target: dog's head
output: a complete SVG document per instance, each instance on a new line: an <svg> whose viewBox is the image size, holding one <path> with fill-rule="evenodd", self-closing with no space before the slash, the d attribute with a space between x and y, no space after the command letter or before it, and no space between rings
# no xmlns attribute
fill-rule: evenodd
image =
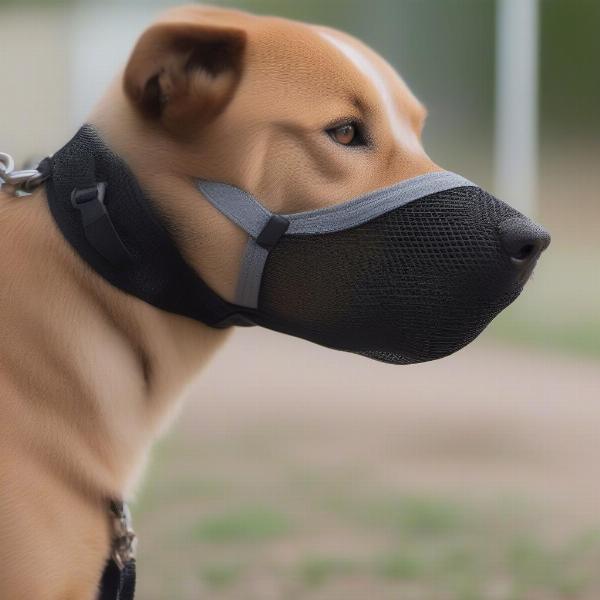
<svg viewBox="0 0 600 600"><path fill-rule="evenodd" d="M257 322L329 345L399 362L442 356L470 341L500 310L516 297L549 239L545 231L468 182L450 189L427 187L447 174L426 155L420 139L427 112L394 69L379 55L352 36L324 27L217 8L191 7L171 11L141 36L125 69L120 90L111 93L92 118L114 148L126 158L164 216L184 256L214 291L233 302L248 234L199 194L197 180L224 182L253 196L272 213L287 214L347 205L347 201L384 188L384 194L366 198L371 204L385 201L387 190L405 194L402 183L424 182L424 192L390 212L381 211L352 229L319 231L326 235L287 235L267 258ZM369 330L374 304L381 308L377 319L385 329ZM411 340L395 360L393 347L400 337ZM339 343L335 340L351 331L352 342ZM436 345L435 339L448 333L449 342ZM384 290L382 298L371 296L374 289ZM399 310L409 322L398 320Z"/></svg>

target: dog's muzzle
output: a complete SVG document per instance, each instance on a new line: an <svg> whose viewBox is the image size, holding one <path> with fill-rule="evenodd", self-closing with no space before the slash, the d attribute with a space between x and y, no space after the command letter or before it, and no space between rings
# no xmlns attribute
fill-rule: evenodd
<svg viewBox="0 0 600 600"><path fill-rule="evenodd" d="M251 194L225 183L198 181L199 203L203 197L248 234L248 242L241 266L235 303L227 302L214 292L186 262L126 164L109 150L92 127L84 126L64 148L43 163L50 210L65 237L88 264L113 285L161 309L193 318L214 327L256 324L328 346L396 364L419 362L444 357L473 340L501 310L516 298L549 240L548 234L530 220L459 175L444 171L425 174L328 208L287 215L272 214Z"/></svg>
<svg viewBox="0 0 600 600"><path fill-rule="evenodd" d="M198 189L218 209L250 234L238 283L236 303L254 311L250 318L257 324L328 346L396 364L420 362L447 356L473 340L495 316L518 296L526 279L522 274L531 270L541 252L549 243L549 235L527 218L462 177L446 171L426 174L329 208L288 215L271 215L254 197L229 185L201 181Z"/></svg>

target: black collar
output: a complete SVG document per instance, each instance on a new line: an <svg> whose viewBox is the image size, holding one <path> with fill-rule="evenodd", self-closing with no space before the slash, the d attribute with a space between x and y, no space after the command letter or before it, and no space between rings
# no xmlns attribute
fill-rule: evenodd
<svg viewBox="0 0 600 600"><path fill-rule="evenodd" d="M99 274L114 286L163 310L193 318L213 327L253 324L243 315L249 311L225 301L209 288L184 259L126 164L105 145L96 131L87 124L61 150L40 165L40 170L51 171L45 185L51 213L64 236L82 258Z"/></svg>

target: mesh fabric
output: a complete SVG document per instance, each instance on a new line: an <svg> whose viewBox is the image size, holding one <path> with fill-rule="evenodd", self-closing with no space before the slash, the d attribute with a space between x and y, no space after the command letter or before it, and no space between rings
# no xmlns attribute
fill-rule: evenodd
<svg viewBox="0 0 600 600"><path fill-rule="evenodd" d="M498 313L517 297L521 289L515 268L499 241L498 225L508 218L520 216L518 212L478 188L464 187L429 195L385 214L357 227L329 234L284 236L270 254L265 267L259 300L258 323L275 330L305 338L323 345L353 352L394 364L421 362L449 355L472 341Z"/></svg>

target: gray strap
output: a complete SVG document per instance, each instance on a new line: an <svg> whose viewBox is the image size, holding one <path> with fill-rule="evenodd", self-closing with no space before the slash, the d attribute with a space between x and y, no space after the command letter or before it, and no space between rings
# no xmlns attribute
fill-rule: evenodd
<svg viewBox="0 0 600 600"><path fill-rule="evenodd" d="M447 171L441 171L427 174L403 181L390 187L374 191L345 203L311 211L284 215L291 223L286 235L292 235L330 233L358 226L392 210L428 195L460 187L477 187L473 183L461 176Z"/></svg>
<svg viewBox="0 0 600 600"><path fill-rule="evenodd" d="M291 222L285 235L305 235L330 233L358 226L399 207L426 196L459 187L478 187L462 176L446 171L441 171L427 174L403 181L389 187L374 191L344 203L325 208L282 216ZM255 242L273 214L250 194L229 184L199 180L197 185L199 190L213 206L250 235L242 262L238 283L235 302L239 305L251 308L257 308L263 270L270 250L261 246Z"/></svg>
<svg viewBox="0 0 600 600"><path fill-rule="evenodd" d="M426 174L402 181L392 186L374 191L344 203L320 209L284 215L291 223L286 235L294 235L328 233L342 230L360 225L396 208L428 195L459 187L477 187L474 183L459 175L448 171L440 171ZM250 194L234 186L222 183L199 180L198 188L212 205L254 238L258 236L272 215L259 201Z"/></svg>
<svg viewBox="0 0 600 600"><path fill-rule="evenodd" d="M254 239L250 238L247 243L241 266L235 297L235 303L241 306L256 308L258 304L258 300L264 267L269 253L269 249L263 247L256 243Z"/></svg>
<svg viewBox="0 0 600 600"><path fill-rule="evenodd" d="M257 200L251 195L237 187L222 183L203 180L199 180L197 184L200 191L213 206L252 237L256 239L269 220L272 214Z"/></svg>

